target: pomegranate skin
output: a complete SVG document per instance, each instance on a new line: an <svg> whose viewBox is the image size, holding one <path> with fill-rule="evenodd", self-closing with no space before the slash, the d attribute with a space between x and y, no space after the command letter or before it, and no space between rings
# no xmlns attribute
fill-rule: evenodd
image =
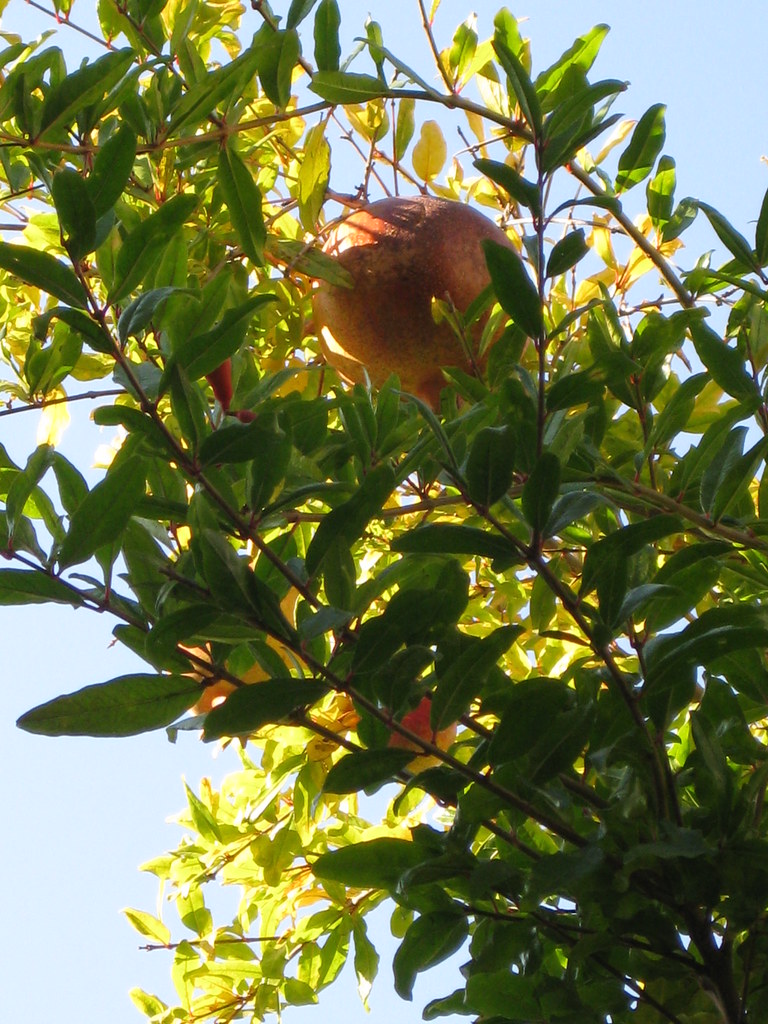
<svg viewBox="0 0 768 1024"><path fill-rule="evenodd" d="M393 372L399 376L403 390L415 394L437 409L445 380L439 368L454 365L470 373L475 369L449 324L433 321L432 298L448 300L463 314L490 282L481 244L485 238L512 247L506 235L496 224L473 208L459 202L424 196L381 200L353 212L332 231L323 248L352 276L354 284L351 290L320 282L313 297L315 323L326 360L349 382L364 382L366 370L373 385L380 386ZM484 318L472 327L471 342L476 347L484 324Z"/></svg>

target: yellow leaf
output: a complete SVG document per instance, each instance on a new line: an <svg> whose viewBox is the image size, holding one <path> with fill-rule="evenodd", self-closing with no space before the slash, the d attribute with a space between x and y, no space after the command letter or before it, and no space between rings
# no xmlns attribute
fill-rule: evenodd
<svg viewBox="0 0 768 1024"><path fill-rule="evenodd" d="M37 443L56 447L60 444L62 436L70 421L70 416L65 401L53 404L49 404L43 409L37 429Z"/></svg>
<svg viewBox="0 0 768 1024"><path fill-rule="evenodd" d="M447 146L440 128L437 122L430 120L423 123L421 128L419 141L415 145L412 156L412 164L417 175L425 181L429 181L438 175L446 162L447 154Z"/></svg>

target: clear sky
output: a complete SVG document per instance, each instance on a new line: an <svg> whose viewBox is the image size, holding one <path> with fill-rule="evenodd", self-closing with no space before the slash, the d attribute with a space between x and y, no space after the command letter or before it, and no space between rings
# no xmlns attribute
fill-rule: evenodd
<svg viewBox="0 0 768 1024"><path fill-rule="evenodd" d="M188 735L172 746L161 732L126 740L47 739L18 732L13 724L20 713L50 697L141 668L120 646L111 646L111 623L80 612L35 606L27 609L0 608L0 634L4 641L0 742L3 753L5 810L0 853L5 890L0 958L4 976L2 1014L7 1021L66 1024L108 1020L112 1024L137 1024L141 1019L126 992L136 985L170 999L169 954L138 952L141 939L118 914L124 905L153 910L157 894L154 878L137 872L137 865L176 843L179 831L164 819L184 805L182 774L194 789L203 774L216 780L236 765L231 751L212 761L212 750ZM768 122L763 114L768 87L768 29L763 2L725 4L711 0L655 0L622 4L585 0L527 0L513 11L528 20L523 32L531 36L535 70L550 64L582 31L601 21L613 26L594 73L598 77L626 79L632 84L615 108L635 118L654 102L667 103L667 152L677 159L678 198L688 194L709 201L750 238L768 180ZM402 1004L390 990L392 951L385 919L373 934L381 937L382 964L368 1017L357 1000L351 975L321 997L320 1005L286 1012L287 1024L326 1020L388 1022L396 1012L403 1021L419 1021L422 1002L461 984L452 964L417 983L414 1004ZM359 33L367 10L383 25L385 44L418 70L431 73L421 35L416 0L371 0L368 4L339 0L347 39ZM484 35L489 33L498 3L482 0L444 0L437 22L438 39L446 46L456 25L475 9ZM25 414L0 418L0 442L22 463L35 444L36 419ZM1 18L0 29L29 38L56 24L39 15L22 0L11 0ZM83 414L65 437L64 453L83 468L103 439ZM72 70L79 61L83 41L70 29L57 37ZM73 21L91 19L95 5L88 0L74 4ZM697 245L715 247L714 237L697 227ZM289 0L272 0L275 10L285 14ZM357 181L334 181L336 189L353 188ZM248 12L252 30L258 27L258 15Z"/></svg>

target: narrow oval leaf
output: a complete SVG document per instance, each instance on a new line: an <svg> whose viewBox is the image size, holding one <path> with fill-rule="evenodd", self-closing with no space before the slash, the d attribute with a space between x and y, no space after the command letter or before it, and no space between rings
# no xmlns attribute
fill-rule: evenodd
<svg viewBox="0 0 768 1024"><path fill-rule="evenodd" d="M618 193L631 188L646 178L651 172L654 164L664 145L665 137L665 117L666 105L656 104L648 109L638 122L627 147L619 158L618 169L614 190Z"/></svg>
<svg viewBox="0 0 768 1024"><path fill-rule="evenodd" d="M387 95L389 91L386 83L375 77L363 74L354 74L336 71L321 71L314 75L310 84L309 88L324 99L332 103L345 104L363 103L370 99Z"/></svg>
<svg viewBox="0 0 768 1024"><path fill-rule="evenodd" d="M698 208L704 212L718 237L734 257L747 267L757 272L760 268L760 264L746 238L735 229L721 213L706 203L699 201Z"/></svg>
<svg viewBox="0 0 768 1024"><path fill-rule="evenodd" d="M323 792L334 794L346 794L361 791L374 791L385 783L393 780L413 759L413 752L408 750L390 749L373 749L359 751L347 754L332 766L323 785Z"/></svg>
<svg viewBox="0 0 768 1024"><path fill-rule="evenodd" d="M241 246L246 255L257 265L263 265L263 250L266 237L266 229L262 214L262 198L261 193L250 172L240 156L228 145L220 150L218 165L217 179Z"/></svg>
<svg viewBox="0 0 768 1024"><path fill-rule="evenodd" d="M28 732L51 736L80 735L99 737L116 737L133 735L167 726L192 705L199 696L201 688L195 680L183 675L163 675L133 674L119 677L104 683L85 687L73 693L60 696L25 713L17 722L18 727Z"/></svg>
<svg viewBox="0 0 768 1024"><path fill-rule="evenodd" d="M701 321L693 321L689 328L696 352L698 356L717 384L728 394L742 401L750 400L759 401L759 392L756 384L746 370L743 356L737 350L732 348L707 325Z"/></svg>
<svg viewBox="0 0 768 1024"><path fill-rule="evenodd" d="M544 452L538 460L523 489L522 496L522 508L527 522L535 532L540 533L544 528L550 516L555 501L558 495L560 483L560 461L552 452Z"/></svg>
<svg viewBox="0 0 768 1024"><path fill-rule="evenodd" d="M482 158L474 161L474 165L478 170L504 189L514 201L525 206L536 215L540 214L541 206L539 191L535 183L527 180L508 164Z"/></svg>
<svg viewBox="0 0 768 1024"><path fill-rule="evenodd" d="M51 192L58 217L65 245L73 260L78 260L95 247L96 239L96 212L86 182L80 174L70 168L66 168L54 174L51 185Z"/></svg>
<svg viewBox="0 0 768 1024"><path fill-rule="evenodd" d="M468 922L464 914L448 911L438 911L422 915L412 923L394 957L393 968L395 989L400 997L406 1000L412 1000L413 987L418 973L445 960L462 946L468 935Z"/></svg>
<svg viewBox="0 0 768 1024"><path fill-rule="evenodd" d="M370 888L393 889L401 875L419 865L425 857L424 846L411 841L397 838L381 837L337 849L321 855L311 864L313 874L321 880L339 882L354 888Z"/></svg>
<svg viewBox="0 0 768 1024"><path fill-rule="evenodd" d="M97 219L109 212L123 193L132 172L136 154L137 137L134 131L128 124L122 124L114 134L110 136L97 152L91 173L85 181Z"/></svg>
<svg viewBox="0 0 768 1024"><path fill-rule="evenodd" d="M115 267L115 282L109 302L117 302L135 289L158 262L162 253L175 233L186 221L197 205L198 197L190 192L174 196L168 200L129 234L118 251Z"/></svg>
<svg viewBox="0 0 768 1024"><path fill-rule="evenodd" d="M65 78L48 93L43 104L41 119L40 138L43 139L72 122L78 113L104 97L129 68L135 58L134 51L127 49L111 52L85 65Z"/></svg>
<svg viewBox="0 0 768 1024"><path fill-rule="evenodd" d="M338 71L341 52L339 37L339 30L341 18L339 8L336 0L321 0L315 15L314 26L314 54L319 72Z"/></svg>
<svg viewBox="0 0 768 1024"><path fill-rule="evenodd" d="M502 498L510 488L513 479L515 463L515 442L513 430L508 426L502 427L487 427L479 431L472 444L467 460L465 473L469 495L472 501L487 508Z"/></svg>
<svg viewBox="0 0 768 1024"><path fill-rule="evenodd" d="M75 588L41 570L28 570L8 568L0 570L0 606L53 602L77 607L81 605L84 599Z"/></svg>
<svg viewBox="0 0 768 1024"><path fill-rule="evenodd" d="M328 687L320 681L284 677L276 678L250 685L243 686L231 693L225 702L209 712L205 721L203 739L208 741L227 736L235 736L255 732L264 726L287 721L298 712L315 703L328 693Z"/></svg>
<svg viewBox="0 0 768 1024"><path fill-rule="evenodd" d="M543 335L544 327L541 303L536 287L529 277L521 259L513 250L486 238L482 243L483 250L496 295L503 309L530 338L537 339Z"/></svg>
<svg viewBox="0 0 768 1024"><path fill-rule="evenodd" d="M116 540L121 534L145 493L145 469L142 459L135 457L125 459L88 493L72 516L69 530L59 550L57 561L62 569L85 561L99 548Z"/></svg>
<svg viewBox="0 0 768 1024"><path fill-rule="evenodd" d="M404 533L394 539L391 546L392 550L401 552L442 553L478 555L497 560L504 565L510 564L521 557L517 547L504 538L484 530L459 524L443 523L435 523L415 528Z"/></svg>
<svg viewBox="0 0 768 1024"><path fill-rule="evenodd" d="M0 242L0 268L15 276L26 283L38 288L68 305L84 309L87 305L86 294L82 284L71 269L48 253L29 247Z"/></svg>
<svg viewBox="0 0 768 1024"><path fill-rule="evenodd" d="M588 252L589 248L586 242L584 229L579 229L570 233L563 238L553 247L548 260L546 270L546 276L552 278L561 275L577 264Z"/></svg>
<svg viewBox="0 0 768 1024"><path fill-rule="evenodd" d="M536 136L540 134L542 123L542 112L536 90L527 72L520 61L504 42L497 28L493 43L494 49L506 74L518 105L525 119Z"/></svg>

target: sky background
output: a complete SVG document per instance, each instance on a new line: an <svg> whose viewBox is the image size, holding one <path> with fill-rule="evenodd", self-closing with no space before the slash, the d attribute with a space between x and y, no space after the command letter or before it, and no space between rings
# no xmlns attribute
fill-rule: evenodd
<svg viewBox="0 0 768 1024"><path fill-rule="evenodd" d="M170 745L163 732L117 741L68 738L50 739L21 733L13 723L25 710L58 694L143 668L140 662L111 641L111 622L85 613L33 605L24 609L0 608L0 635L4 642L0 746L5 780L0 865L5 883L0 954L3 1018L27 1022L138 1024L142 1018L127 996L135 985L173 1001L169 953L138 951L141 940L118 912L126 906L155 910L157 889L154 877L138 872L138 865L177 843L180 831L165 819L184 805L182 777L195 789L204 774L216 782L238 765L232 750L212 759L213 750L189 734ZM532 41L534 73L546 67L581 33L600 21L613 27L591 76L629 80L630 87L613 108L637 119L653 102L667 103L667 152L677 160L677 199L690 194L713 204L750 239L768 181L768 122L763 111L768 90L768 24L763 3L650 0L622 5L594 0L529 0L513 9ZM386 913L372 932L382 955L379 979L372 992L370 1016L360 1006L350 970L314 1006L290 1010L283 1015L287 1024L309 1024L323 1020L389 1022L395 1012L403 1022L420 1020L422 1004L461 985L454 961L418 980L414 1004L401 1003L391 990L391 959L395 946L388 933ZM368 4L339 0L347 49L369 12L382 25L385 45L428 78L433 71L420 29L417 0L373 0ZM434 27L441 47L448 44L457 24L474 10L479 16L481 38L489 34L498 3L444 0ZM36 444L37 413L0 417L0 441L22 465ZM92 464L95 448L105 440L82 409L64 439L62 451L83 470ZM56 25L21 0L11 0L0 19L0 31L28 38ZM56 39L73 70L85 51L83 38L63 28ZM352 191L360 171L334 163L334 188ZM693 257L716 241L702 224L687 235ZM72 20L92 24L95 3L77 0ZM246 37L259 26L258 15L246 14ZM289 0L273 0L275 11L285 14ZM458 148L447 130L449 149Z"/></svg>

